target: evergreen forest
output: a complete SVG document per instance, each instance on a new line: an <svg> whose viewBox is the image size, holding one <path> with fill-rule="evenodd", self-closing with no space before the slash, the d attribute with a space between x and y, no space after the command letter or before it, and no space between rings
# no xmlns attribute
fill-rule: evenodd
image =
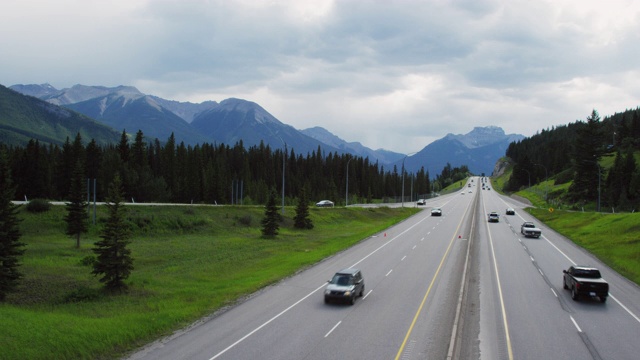
<svg viewBox="0 0 640 360"><path fill-rule="evenodd" d="M637 165L640 158L640 108L612 115L602 119L594 109L584 122L579 120L573 123L544 130L533 136L510 144L506 152L507 158L513 162L513 171L509 180L505 185L505 191L517 191L552 178L555 185L568 184L566 188L549 193L547 201L569 204L577 208L587 204L595 204L596 210L609 209L628 211L635 211L640 203L640 170Z"/></svg>
<svg viewBox="0 0 640 360"><path fill-rule="evenodd" d="M399 202L403 192L406 202L425 197L447 185L469 176L467 165L453 168L448 164L434 181L423 168L414 174L395 168L386 170L377 163L370 163L369 159L346 154L331 153L325 154L319 149L306 155L297 154L292 150L273 149L262 144L246 149L241 141L232 146L207 144L187 146L183 143L177 144L173 134L163 144L157 139L148 142L140 130L133 136L123 131L118 144L100 145L94 140L86 142L79 133L73 140L68 138L62 146L31 140L25 147L1 145L8 154L17 200L47 199L68 201L74 173L79 165L83 170L88 201L104 201L108 186L117 174L122 182L126 202L145 202L263 205L267 202L270 192L275 191L278 195L278 204L284 192L285 205L295 205L304 187L308 190L305 196L313 203L327 198L338 204L344 204L346 199L346 182L348 177L349 204L382 201Z"/></svg>

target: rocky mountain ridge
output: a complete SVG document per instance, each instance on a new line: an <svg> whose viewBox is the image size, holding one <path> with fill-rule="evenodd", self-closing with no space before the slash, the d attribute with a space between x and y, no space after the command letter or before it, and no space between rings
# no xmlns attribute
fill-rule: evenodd
<svg viewBox="0 0 640 360"><path fill-rule="evenodd" d="M367 158L388 168L395 165L399 170L403 164L410 173L423 167L432 175L437 174L448 164L455 166L467 165L473 173L490 173L497 160L503 156L509 143L524 138L522 135L512 134L507 135L501 128L493 126L477 127L467 134L450 134L425 146L420 152L410 156L382 149L373 150L358 142L347 142L321 127L298 130L281 122L256 103L240 99L227 99L220 102L208 101L198 104L169 100L142 93L133 86L120 86L114 87L75 85L70 88L59 90L49 84L12 85L11 89L81 113L120 131L125 130L131 134L141 129L147 138L165 141L172 133L177 141L192 145L200 143L222 143L232 146L239 141L246 147L262 144L275 148L293 148L297 154L306 154L320 150L324 155L331 152L346 153Z"/></svg>

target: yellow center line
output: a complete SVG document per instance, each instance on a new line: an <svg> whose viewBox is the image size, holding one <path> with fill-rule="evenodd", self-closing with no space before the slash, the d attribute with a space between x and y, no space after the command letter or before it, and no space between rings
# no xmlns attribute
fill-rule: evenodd
<svg viewBox="0 0 640 360"><path fill-rule="evenodd" d="M409 338L420 314L424 306L432 288L445 261L456 238L456 235L459 231L463 222L467 215L469 208L466 209L465 215L461 219L448 246L446 251L443 256L437 269L425 294L421 303L414 317L403 341L396 355L395 360L400 359Z"/></svg>

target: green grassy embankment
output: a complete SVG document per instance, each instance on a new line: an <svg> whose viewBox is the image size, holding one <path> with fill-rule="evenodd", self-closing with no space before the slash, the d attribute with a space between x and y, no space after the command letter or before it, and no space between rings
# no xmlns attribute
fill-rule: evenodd
<svg viewBox="0 0 640 360"><path fill-rule="evenodd" d="M550 211L539 208L528 208L529 212L545 224L573 241L593 254L610 267L640 286L640 213L609 214L589 212Z"/></svg>
<svg viewBox="0 0 640 360"><path fill-rule="evenodd" d="M0 335L0 359L106 359L115 358L150 341L183 327L241 298L319 261L399 222L418 211L414 208L355 208L309 209L315 226L313 230L297 230L292 227L294 208L287 208L279 236L273 239L261 238L260 222L264 215L263 207L160 207L130 206L128 216L134 228L131 248L135 268L127 282L130 288L128 293L119 295L104 295L97 277L92 276L90 261L94 242L99 239L98 229L106 217L103 208L98 208L98 223L83 238L80 250L75 248L75 240L64 235L64 207L54 207L46 213L32 214L20 210L22 241L27 244L20 269L24 276L18 291L9 295L5 303L0 304L0 317L3 329Z"/></svg>

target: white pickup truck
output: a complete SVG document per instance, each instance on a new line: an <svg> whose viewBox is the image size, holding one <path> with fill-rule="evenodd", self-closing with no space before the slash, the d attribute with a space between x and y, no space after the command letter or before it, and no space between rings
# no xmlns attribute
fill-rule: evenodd
<svg viewBox="0 0 640 360"><path fill-rule="evenodd" d="M533 222L524 222L521 226L521 234L525 236L526 237L533 237L538 238L540 237L542 232L541 229L537 228Z"/></svg>

